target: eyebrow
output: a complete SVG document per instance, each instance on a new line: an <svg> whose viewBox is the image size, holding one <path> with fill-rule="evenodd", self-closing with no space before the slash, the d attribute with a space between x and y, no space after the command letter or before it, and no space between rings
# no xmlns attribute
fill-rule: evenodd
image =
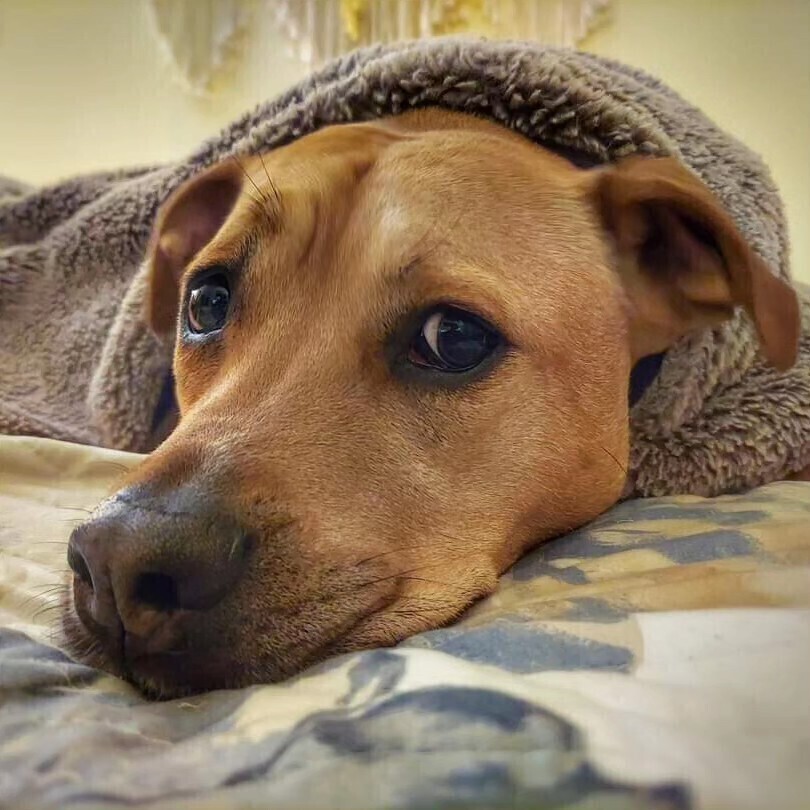
<svg viewBox="0 0 810 810"><path fill-rule="evenodd" d="M261 151L258 155L260 161L266 178L271 190L276 203L276 207L279 211L282 206L282 198L281 191L272 178L268 170Z"/></svg>
<svg viewBox="0 0 810 810"><path fill-rule="evenodd" d="M254 257L258 241L254 233L248 232L237 244L235 251L231 248L220 257L220 251L216 251L202 262L194 261L187 267L184 277L187 281L207 272L220 268L226 270L235 278L241 277L245 269Z"/></svg>
<svg viewBox="0 0 810 810"><path fill-rule="evenodd" d="M235 162L250 185L259 196L257 200L254 193L244 183L239 193L249 198L256 207L263 213L274 232L280 230L283 198L279 188L272 178L260 152L257 156L260 161L271 193L269 197L265 190L255 180L238 156L231 154L231 159ZM260 177L261 182L264 186L264 179Z"/></svg>

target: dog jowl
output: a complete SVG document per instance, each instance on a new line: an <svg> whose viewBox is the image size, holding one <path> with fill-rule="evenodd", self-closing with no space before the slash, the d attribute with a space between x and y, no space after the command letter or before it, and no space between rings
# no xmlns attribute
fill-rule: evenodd
<svg viewBox="0 0 810 810"><path fill-rule="evenodd" d="M631 158L612 166L586 170L498 126L460 114L427 110L373 123L330 127L262 156L222 162L178 188L159 213L150 249L151 291L144 308L156 333L177 335L174 367L181 418L177 429L72 536L68 555L75 581L63 620L68 639L90 660L159 695L282 679L333 653L392 643L451 621L475 600L493 591L499 575L532 545L596 517L621 497L629 449L628 381L635 362L665 350L688 333L715 325L743 306L756 327L763 354L780 369L794 360L799 326L795 293L756 257L708 189L673 158Z"/></svg>

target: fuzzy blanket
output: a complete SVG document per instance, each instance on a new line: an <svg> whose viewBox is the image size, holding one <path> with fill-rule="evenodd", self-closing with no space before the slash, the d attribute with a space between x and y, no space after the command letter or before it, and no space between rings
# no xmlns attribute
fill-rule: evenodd
<svg viewBox="0 0 810 810"><path fill-rule="evenodd" d="M663 84L637 70L590 55L532 44L443 39L362 50L336 61L286 93L239 119L183 162L163 167L84 176L41 191L0 183L0 313L4 333L0 349L0 432L40 435L131 450L149 450L160 437L154 416L170 370L171 346L159 342L141 319L145 293L144 250L158 205L185 179L227 155L272 149L329 124L378 118L419 106L436 105L488 117L548 146L576 153L591 162L607 162L634 152L675 155L698 174L723 202L747 239L777 275L789 277L785 220L777 192L762 162ZM799 364L781 375L761 362L751 327L741 314L725 326L685 340L668 352L658 375L631 412L632 444L627 495L660 495L683 491L707 495L750 487L810 465L810 298L805 294L805 326Z"/></svg>

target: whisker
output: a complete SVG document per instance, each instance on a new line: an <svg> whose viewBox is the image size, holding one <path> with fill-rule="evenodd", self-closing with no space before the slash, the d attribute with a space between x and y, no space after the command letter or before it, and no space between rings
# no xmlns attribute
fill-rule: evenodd
<svg viewBox="0 0 810 810"><path fill-rule="evenodd" d="M367 563L373 560L395 553L409 551L427 549L432 548L431 544L427 543L423 544L401 547L400 547L381 552L362 559L353 564L351 567L359 566Z"/></svg>
<svg viewBox="0 0 810 810"><path fill-rule="evenodd" d="M62 510L81 511L88 515L91 515L93 510L87 508L81 507L75 506L77 507L65 506L55 506L54 508Z"/></svg>
<svg viewBox="0 0 810 810"><path fill-rule="evenodd" d="M281 205L281 196L279 188L272 179L270 175L264 160L263 156L260 151L258 155L266 176L268 183L278 205Z"/></svg>
<svg viewBox="0 0 810 810"><path fill-rule="evenodd" d="M27 611L36 604L43 602L50 604L55 597L61 598L66 593L69 586L61 584L57 586L49 586L44 590L29 595L19 603L19 609L23 611Z"/></svg>
<svg viewBox="0 0 810 810"><path fill-rule="evenodd" d="M26 540L25 543L26 548L45 545L58 545L64 547L68 546L69 540L49 541L30 541Z"/></svg>
<svg viewBox="0 0 810 810"><path fill-rule="evenodd" d="M359 587L365 587L394 579L403 578L408 578L412 574L431 568L442 566L446 564L447 560L443 560L439 562L430 563L389 575L371 580L361 584ZM442 584L448 587L456 587L449 583L441 583L435 580L436 584ZM417 577L410 577L413 579L420 579Z"/></svg>
<svg viewBox="0 0 810 810"><path fill-rule="evenodd" d="M409 576L402 576L401 579L412 581L418 581L438 585L442 587L457 591L459 593L468 594L468 591L453 584L438 580L421 577Z"/></svg>
<svg viewBox="0 0 810 810"><path fill-rule="evenodd" d="M100 647L97 641L93 638L89 638L84 641L83 645L75 645L71 642L69 646L70 648L71 657L75 659L79 659L84 662L93 657L98 657L100 653Z"/></svg>
<svg viewBox="0 0 810 810"><path fill-rule="evenodd" d="M132 468L122 463L105 460L97 460L90 462L86 467L91 468L102 466L109 466L123 473L128 473Z"/></svg>
<svg viewBox="0 0 810 810"><path fill-rule="evenodd" d="M62 587L64 583L54 581L46 584L36 585L31 588L31 591L46 590L59 587Z"/></svg>
<svg viewBox="0 0 810 810"><path fill-rule="evenodd" d="M600 445L600 447L615 463L623 473L626 478L628 475L628 470L623 466L612 452L605 447Z"/></svg>
<svg viewBox="0 0 810 810"><path fill-rule="evenodd" d="M443 530L431 529L427 536L428 538L425 542L407 546L401 546L374 554L355 562L352 566L358 566L378 558L395 553L401 552L427 550L435 551L436 546L434 541L438 537L451 541L466 550L469 544L469 538L450 533Z"/></svg>
<svg viewBox="0 0 810 810"><path fill-rule="evenodd" d="M260 210L264 210L264 206L261 201L256 199L256 197L245 189L242 189L242 193L250 199L254 205L256 205Z"/></svg>
<svg viewBox="0 0 810 810"><path fill-rule="evenodd" d="M244 187L242 188L241 193L248 197L260 210L264 211L265 209L266 198L248 173L243 165L234 154L231 157L238 166L247 179L249 180L259 193L260 198L258 199Z"/></svg>
<svg viewBox="0 0 810 810"><path fill-rule="evenodd" d="M252 177L247 171L244 166L241 162L236 155L232 155L233 160L235 161L245 176L250 182L259 194L261 200L265 202L265 203L269 202L265 195L256 183Z"/></svg>
<svg viewBox="0 0 810 810"><path fill-rule="evenodd" d="M53 587L28 596L25 600L20 603L20 608L27 609L34 604L42 602L50 602L54 597L61 596L61 592L64 586L55 586Z"/></svg>
<svg viewBox="0 0 810 810"><path fill-rule="evenodd" d="M19 609L23 611L27 611L29 607L38 602L42 598L38 595L29 595L19 603Z"/></svg>
<svg viewBox="0 0 810 810"><path fill-rule="evenodd" d="M67 583L60 583L62 582L48 585L36 586L31 591L36 591L35 595L40 597L46 594L59 591L68 587Z"/></svg>
<svg viewBox="0 0 810 810"><path fill-rule="evenodd" d="M608 455L627 478L629 474L627 469L609 449L603 445L599 445L600 449ZM564 410L558 406L554 406L549 403L548 404L562 416L566 417Z"/></svg>
<svg viewBox="0 0 810 810"><path fill-rule="evenodd" d="M61 604L57 603L47 605L40 608L32 614L31 621L35 623L40 622L43 618L57 611L61 610Z"/></svg>
<svg viewBox="0 0 810 810"><path fill-rule="evenodd" d="M436 597L428 596L420 594L419 595L413 594L403 594L397 597L398 600L417 601L423 601L432 603L437 602L444 603L444 600Z"/></svg>

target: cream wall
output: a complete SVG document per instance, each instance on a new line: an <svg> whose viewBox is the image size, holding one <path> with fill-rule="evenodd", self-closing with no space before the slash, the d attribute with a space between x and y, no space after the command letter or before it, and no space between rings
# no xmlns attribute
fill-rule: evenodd
<svg viewBox="0 0 810 810"><path fill-rule="evenodd" d="M35 182L45 182L81 171L163 161L181 156L260 101L273 96L305 75L301 62L285 54L285 46L266 17L244 41L242 58L218 82L217 93L208 99L191 96L172 80L164 56L152 35L144 3L139 0L0 0L0 173Z"/></svg>
<svg viewBox="0 0 810 810"><path fill-rule="evenodd" d="M281 90L303 75L303 67L286 53L268 18L260 21L244 44L243 58L219 82L215 96L203 100L187 94L171 80L158 47L149 32L145 10L141 0L0 0L0 173L39 183L86 170L167 160L182 155L251 106ZM583 45L587 49L631 62L656 73L766 158L785 197L790 220L795 272L810 283L810 0L617 0L613 24L590 37Z"/></svg>

